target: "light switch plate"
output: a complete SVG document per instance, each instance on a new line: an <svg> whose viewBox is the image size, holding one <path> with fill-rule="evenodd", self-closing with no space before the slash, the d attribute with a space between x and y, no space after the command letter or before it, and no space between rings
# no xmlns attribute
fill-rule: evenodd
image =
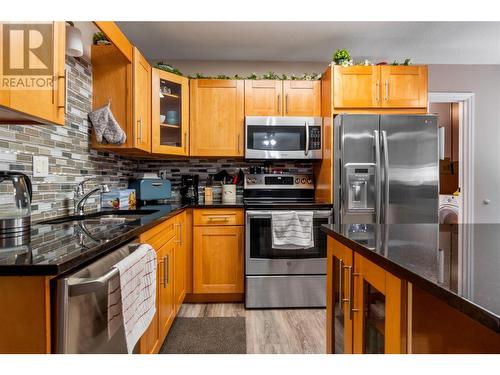
<svg viewBox="0 0 500 375"><path fill-rule="evenodd" d="M49 164L48 157L44 156L33 156L33 177L45 177L49 175Z"/></svg>

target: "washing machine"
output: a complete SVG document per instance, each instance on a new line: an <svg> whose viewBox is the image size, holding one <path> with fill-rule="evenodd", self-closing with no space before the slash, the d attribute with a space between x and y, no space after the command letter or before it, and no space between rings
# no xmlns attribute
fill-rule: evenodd
<svg viewBox="0 0 500 375"><path fill-rule="evenodd" d="M459 216L461 201L461 197L452 195L439 195L439 224L457 224L459 221Z"/></svg>

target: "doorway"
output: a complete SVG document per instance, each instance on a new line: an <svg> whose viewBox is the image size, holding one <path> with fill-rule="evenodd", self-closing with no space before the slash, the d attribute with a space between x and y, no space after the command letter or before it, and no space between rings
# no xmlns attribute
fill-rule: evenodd
<svg viewBox="0 0 500 375"><path fill-rule="evenodd" d="M457 223L474 223L473 212L473 133L474 93L452 93L444 92L442 93L429 93L429 113L438 114L438 126L443 128L440 133L444 138L444 149L441 153L440 168L440 194L441 200L445 205L449 199L450 209L457 206Z"/></svg>

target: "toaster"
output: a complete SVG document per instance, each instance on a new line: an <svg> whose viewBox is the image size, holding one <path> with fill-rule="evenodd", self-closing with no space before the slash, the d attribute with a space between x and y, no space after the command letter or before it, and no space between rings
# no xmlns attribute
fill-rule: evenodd
<svg viewBox="0 0 500 375"><path fill-rule="evenodd" d="M151 201L162 200L171 198L171 184L170 180L155 179L149 178L143 178L139 179L136 179L129 181L129 189L135 189L136 193L136 199L139 201Z"/></svg>

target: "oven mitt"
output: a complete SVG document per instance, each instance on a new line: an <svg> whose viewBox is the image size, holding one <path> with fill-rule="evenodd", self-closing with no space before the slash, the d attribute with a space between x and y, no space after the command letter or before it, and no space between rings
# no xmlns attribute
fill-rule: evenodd
<svg viewBox="0 0 500 375"><path fill-rule="evenodd" d="M126 135L114 117L110 109L110 105L108 104L90 113L89 114L89 118L94 128L96 136L96 140L100 143L107 143L120 145L126 142Z"/></svg>

